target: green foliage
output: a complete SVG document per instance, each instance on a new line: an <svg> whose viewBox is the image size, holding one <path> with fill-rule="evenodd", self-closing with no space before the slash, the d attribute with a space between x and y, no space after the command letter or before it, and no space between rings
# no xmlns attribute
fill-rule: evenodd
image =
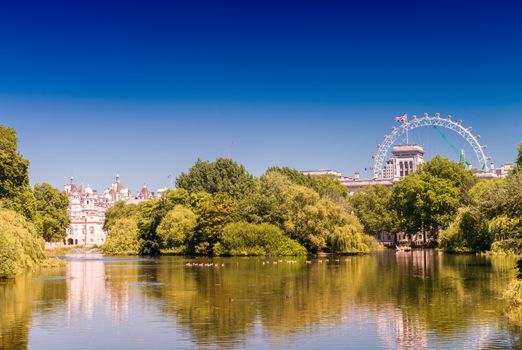
<svg viewBox="0 0 522 350"><path fill-rule="evenodd" d="M479 212L471 210L467 208L460 209L454 222L446 229L441 232L440 237L440 247L443 249L448 251L463 252L467 251L472 252L482 252L490 249L493 241L493 235L489 232L487 219Z"/></svg>
<svg viewBox="0 0 522 350"><path fill-rule="evenodd" d="M370 252L370 247L364 242L363 237L364 235L361 230L357 226L349 224L345 224L347 225L336 227L334 230L328 237L328 241L330 249L334 252L341 253L361 253Z"/></svg>
<svg viewBox="0 0 522 350"><path fill-rule="evenodd" d="M392 187L379 185L368 186L356 192L350 199L352 205L355 213L364 227L364 231L368 234L375 235L382 233L393 233L397 232L397 213L392 209L390 204L392 195Z"/></svg>
<svg viewBox="0 0 522 350"><path fill-rule="evenodd" d="M142 203L139 207L138 227L139 247L139 255L148 255L152 256L159 255L161 250L162 242L161 238L157 234L157 229L163 217L168 210L165 205L167 202L161 199L154 199Z"/></svg>
<svg viewBox="0 0 522 350"><path fill-rule="evenodd" d="M432 235L436 235L440 229L446 228L452 221L456 213L459 204L460 192L452 183L428 173L414 173L404 178L395 185L392 192L391 203L398 216L400 227L410 234L414 234L418 232L427 232Z"/></svg>
<svg viewBox="0 0 522 350"><path fill-rule="evenodd" d="M496 217L489 222L489 231L494 238L494 242L492 245L491 250L495 252L500 252L514 254L518 255L522 254L522 218L518 217L509 217L505 214L500 216Z"/></svg>
<svg viewBox="0 0 522 350"><path fill-rule="evenodd" d="M263 194L258 191L256 191L242 199L238 204L238 212L241 220L257 224L265 222L269 222L281 227L283 221L281 205L276 196Z"/></svg>
<svg viewBox="0 0 522 350"><path fill-rule="evenodd" d="M427 173L431 175L450 182L454 186L460 190L462 204L468 204L470 200L468 193L471 188L479 181L470 170L466 170L464 164L453 162L446 158L437 156L422 165L422 172Z"/></svg>
<svg viewBox="0 0 522 350"><path fill-rule="evenodd" d="M43 249L43 241L35 232L34 225L28 221L21 215L11 210L0 208L0 278L11 277L22 272L27 269L32 268L38 265L46 259Z"/></svg>
<svg viewBox="0 0 522 350"><path fill-rule="evenodd" d="M196 227L197 219L196 215L188 208L181 205L177 205L162 218L161 222L157 228L157 235L161 238L163 248L170 249L184 245L188 238L192 236Z"/></svg>
<svg viewBox="0 0 522 350"><path fill-rule="evenodd" d="M188 173L182 173L176 180L176 186L189 192L207 192L211 194L220 193L227 193L232 198L237 200L242 198L253 191L255 185L253 176L247 172L244 166L238 164L231 159L219 158L214 162L198 160L190 169Z"/></svg>
<svg viewBox="0 0 522 350"><path fill-rule="evenodd" d="M487 217L491 219L498 215L501 215L503 211L504 201L506 189L506 181L503 179L494 179L492 180L482 180L470 189L469 193L471 200L470 205L475 208L476 208Z"/></svg>
<svg viewBox="0 0 522 350"><path fill-rule="evenodd" d="M66 229L70 222L67 211L68 205L68 199L66 194L48 184L35 184L34 193L36 201L36 214L35 223L37 231L47 242L55 242L62 241L66 236Z"/></svg>
<svg viewBox="0 0 522 350"><path fill-rule="evenodd" d="M522 218L520 217L511 218L506 215L502 215L497 217L496 217L489 222L489 230L493 236L496 241L500 241L510 239L522 239Z"/></svg>
<svg viewBox="0 0 522 350"><path fill-rule="evenodd" d="M265 175L274 174L279 174L285 177L293 184L304 186L314 190L322 197L328 197L335 201L341 201L348 197L348 191L346 187L342 185L336 177L328 175L322 176L314 176L306 175L295 169L287 167L271 167L266 171Z"/></svg>
<svg viewBox="0 0 522 350"><path fill-rule="evenodd" d="M103 253L111 255L137 255L139 252L138 227L136 217L124 217L118 218L111 224L107 233L107 239L102 248Z"/></svg>
<svg viewBox="0 0 522 350"><path fill-rule="evenodd" d="M284 191L284 200L282 205L283 217L283 228L286 234L290 237L296 240L304 246L311 252L321 251L327 247L327 240L328 234L334 230L336 226L343 226L348 221L354 217L349 213L343 205L334 202L330 199L326 197L322 198L313 189L298 185L292 185Z"/></svg>
<svg viewBox="0 0 522 350"><path fill-rule="evenodd" d="M228 194L222 193L217 193L204 200L194 209L198 217L197 222L196 232L189 242L189 249L195 247L194 251L198 253L203 251L207 252L211 252L214 244L221 240L221 236L225 225L235 220L237 204Z"/></svg>
<svg viewBox="0 0 522 350"><path fill-rule="evenodd" d="M13 210L23 215L28 219L32 221L35 217L35 200L34 195L29 183L29 177L28 172L29 162L17 151L18 142L15 130L0 125L0 199L3 207Z"/></svg>
<svg viewBox="0 0 522 350"><path fill-rule="evenodd" d="M253 224L245 222L237 222L228 224L224 227L221 242L214 246L214 254L221 255L306 255L306 249L298 243L285 236L279 228L273 225L265 223L259 224Z"/></svg>
<svg viewBox="0 0 522 350"><path fill-rule="evenodd" d="M522 143L517 146L517 150L518 152L515 164L516 166L516 170L518 171L522 171Z"/></svg>
<svg viewBox="0 0 522 350"><path fill-rule="evenodd" d="M105 215L104 230L109 231L114 223L119 219L137 216L139 212L139 206L135 204L127 204L123 201L117 201L114 205L106 210Z"/></svg>

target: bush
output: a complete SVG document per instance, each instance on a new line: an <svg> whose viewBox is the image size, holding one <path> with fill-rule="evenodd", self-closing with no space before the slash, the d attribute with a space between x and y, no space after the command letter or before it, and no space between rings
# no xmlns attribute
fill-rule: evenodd
<svg viewBox="0 0 522 350"><path fill-rule="evenodd" d="M214 246L214 254L218 255L306 255L306 249L297 242L283 235L282 231L277 227L273 225L265 223L259 224L253 224L245 222L237 222L226 225L223 230L222 241Z"/></svg>
<svg viewBox="0 0 522 350"><path fill-rule="evenodd" d="M522 218L510 218L506 215L502 215L494 218L489 224L489 230L493 236L495 241L498 241L514 239L522 239Z"/></svg>
<svg viewBox="0 0 522 350"><path fill-rule="evenodd" d="M522 253L522 240L520 239L507 239L505 240L497 241L492 244L491 249L493 252L500 253L504 253L517 255L521 255Z"/></svg>
<svg viewBox="0 0 522 350"><path fill-rule="evenodd" d="M35 229L32 223L28 222L23 216L11 210L0 208L0 277L11 277L22 272L26 269L32 268L42 263L46 258L43 248L44 241L35 233Z"/></svg>
<svg viewBox="0 0 522 350"><path fill-rule="evenodd" d="M102 247L102 253L110 255L137 255L139 252L138 227L136 218L132 217L128 218L121 218L114 220L108 231L106 243Z"/></svg>
<svg viewBox="0 0 522 350"><path fill-rule="evenodd" d="M456 218L447 229L443 230L440 235L440 247L444 250L458 252L481 252L489 250L493 241L493 237L489 230L487 221L481 213L466 208L464 208L459 210Z"/></svg>

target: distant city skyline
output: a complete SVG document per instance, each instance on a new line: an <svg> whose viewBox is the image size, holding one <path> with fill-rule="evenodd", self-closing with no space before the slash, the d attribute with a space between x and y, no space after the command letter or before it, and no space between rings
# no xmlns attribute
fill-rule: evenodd
<svg viewBox="0 0 522 350"><path fill-rule="evenodd" d="M175 178L199 159L231 157L257 176L272 165L285 165L304 170L323 168L334 169L351 176L358 169L366 177L378 143L394 124L396 116L439 112L464 121L488 145L487 152L498 166L515 158L517 144L522 142L522 67L520 5L509 2L492 7L486 0L470 4L445 1L429 2L311 2L169 2L125 3L108 1L83 3L29 1L4 3L0 25L0 123L17 129L22 154L31 161L31 183L46 182L61 188L71 177L102 192L119 172L122 182L134 192L146 184L152 190L172 185ZM437 152L449 157L456 157L435 133L422 132L417 138L424 141L428 158Z"/></svg>

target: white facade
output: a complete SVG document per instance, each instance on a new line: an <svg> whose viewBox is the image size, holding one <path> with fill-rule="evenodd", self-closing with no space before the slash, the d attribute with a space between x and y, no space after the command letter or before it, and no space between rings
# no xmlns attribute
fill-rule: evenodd
<svg viewBox="0 0 522 350"><path fill-rule="evenodd" d="M64 186L64 190L68 196L69 200L68 212L71 222L67 230L67 236L63 243L66 245L82 245L86 246L101 245L105 243L106 237L106 233L103 229L105 218L105 211L116 202L121 200L130 203L136 203L153 198L153 193L148 190L146 186L143 187L137 196L133 196L130 190L121 184L118 174L115 181L100 195L88 186L86 188L82 185L78 188L74 183L72 177L70 183Z"/></svg>
<svg viewBox="0 0 522 350"><path fill-rule="evenodd" d="M411 173L416 172L424 161L424 150L421 144L402 144L394 146L392 150L393 158L387 161L384 170L384 179L392 179L395 181Z"/></svg>

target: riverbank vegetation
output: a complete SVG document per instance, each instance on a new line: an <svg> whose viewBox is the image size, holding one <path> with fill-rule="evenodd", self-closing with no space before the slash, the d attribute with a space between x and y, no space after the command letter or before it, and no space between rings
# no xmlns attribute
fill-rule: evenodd
<svg viewBox="0 0 522 350"><path fill-rule="evenodd" d="M105 226L109 236L102 250L108 254L129 254L156 255L162 253L174 253L216 255L303 255L308 253L329 252L365 253L379 247L375 239L363 233L363 227L351 209L346 188L334 177L315 177L304 175L296 170L284 167L273 167L257 178L248 173L244 167L229 159L220 158L213 162L198 160L188 172L180 175L176 181L177 188L166 192L160 199L154 199L137 205L118 203L107 211Z"/></svg>
<svg viewBox="0 0 522 350"><path fill-rule="evenodd" d="M402 179L392 187L370 186L359 191L353 195L350 201L357 216L363 225L366 233L376 235L383 233L397 234L402 232L410 237L420 234L428 245L437 242L440 249L451 252L483 252L488 251L517 254L522 254L522 145L519 145L517 159L512 169L506 178L480 179L462 165L440 157L435 157L424 164L420 170Z"/></svg>
<svg viewBox="0 0 522 350"><path fill-rule="evenodd" d="M68 223L67 208L68 204L66 195L62 192L47 184L37 184L34 189L30 187L28 174L29 162L17 151L18 143L16 132L12 129L0 125L0 278L11 277L25 270L43 264L54 265L55 261L48 260L43 252L44 241L61 241L65 236Z"/></svg>

